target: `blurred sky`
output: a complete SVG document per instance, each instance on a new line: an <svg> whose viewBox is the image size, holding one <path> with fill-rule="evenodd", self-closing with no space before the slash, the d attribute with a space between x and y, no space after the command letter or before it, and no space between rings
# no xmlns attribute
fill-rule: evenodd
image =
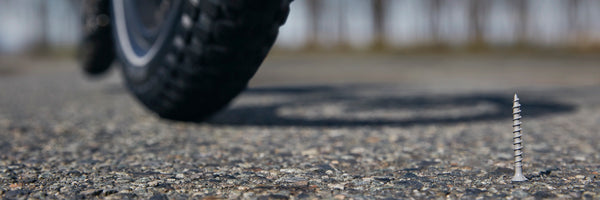
<svg viewBox="0 0 600 200"><path fill-rule="evenodd" d="M44 41L53 48L70 47L76 45L80 36L79 19L79 0L0 0L0 52L19 52L27 50ZM307 0L297 0L292 3L291 12L286 25L282 28L277 44L277 48L292 49L302 49L311 39L311 31L316 31L318 46L324 48L332 48L342 43L357 49L368 48L373 40L374 34L372 0L319 0L319 16L316 30L312 30L310 9ZM473 39L469 22L469 6L474 0L441 1L437 15L431 15L431 5L437 0L383 0L385 7L385 28L384 33L386 45L396 48L410 47L430 44L435 38L446 45L460 47L468 44ZM536 46L558 48L571 45L596 45L600 38L600 24L595 22L600 16L600 1L594 0L516 0L527 2L526 35L527 41ZM481 15L483 36L485 43L494 46L513 46L517 41L519 19L513 5L517 1L511 0L485 0L487 7ZM431 24L435 19L437 32L433 31Z"/></svg>

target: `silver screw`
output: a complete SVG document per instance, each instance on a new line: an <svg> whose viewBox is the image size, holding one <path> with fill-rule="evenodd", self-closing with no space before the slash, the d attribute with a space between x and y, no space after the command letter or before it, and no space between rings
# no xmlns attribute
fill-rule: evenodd
<svg viewBox="0 0 600 200"><path fill-rule="evenodd" d="M522 130L520 126L521 124L521 114L520 116L521 111L520 106L519 99L516 93L514 94L513 105L513 148L514 152L515 164L514 169L515 173L512 179L513 182L527 181L528 179L523 175L522 170L523 150L523 146L521 136L522 136L521 132Z"/></svg>

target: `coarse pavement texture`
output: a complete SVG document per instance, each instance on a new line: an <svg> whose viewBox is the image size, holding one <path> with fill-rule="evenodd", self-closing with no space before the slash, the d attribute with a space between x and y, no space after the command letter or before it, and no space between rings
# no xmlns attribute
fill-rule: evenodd
<svg viewBox="0 0 600 200"><path fill-rule="evenodd" d="M487 55L440 54L434 55L356 54L273 54L266 60L247 90L226 109L207 122L187 123L161 119L143 108L123 87L118 71L114 70L103 79L89 79L82 75L74 60L30 59L3 56L0 60L0 197L8 199L72 199L76 198L109 199L219 199L343 199L402 198L429 199L522 198L526 199L557 198L600 199L600 66L600 57L585 55ZM512 95L516 90L521 98L525 147L524 174L530 181L511 184L513 162L511 115Z"/></svg>

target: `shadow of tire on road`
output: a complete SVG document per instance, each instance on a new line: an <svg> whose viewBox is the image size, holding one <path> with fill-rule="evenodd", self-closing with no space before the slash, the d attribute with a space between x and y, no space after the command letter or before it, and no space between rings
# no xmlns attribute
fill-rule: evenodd
<svg viewBox="0 0 600 200"><path fill-rule="evenodd" d="M307 86L305 87L275 87L250 89L241 98L245 96L262 97L267 98L271 96L285 97L286 100L279 102L235 106L221 112L206 123L217 125L245 125L268 126L405 126L431 124L447 124L494 120L511 120L512 95L495 94L445 95L423 95L415 96L405 95L401 96L382 93L366 95L360 92L379 89L375 87L347 86ZM522 98L523 112L524 117L530 118L571 112L575 110L575 106L557 102L547 99L534 99Z"/></svg>

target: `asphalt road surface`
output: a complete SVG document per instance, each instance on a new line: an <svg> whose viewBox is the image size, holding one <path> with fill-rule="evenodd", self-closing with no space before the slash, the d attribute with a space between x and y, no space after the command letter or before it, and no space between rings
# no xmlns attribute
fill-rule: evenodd
<svg viewBox="0 0 600 200"><path fill-rule="evenodd" d="M144 109L124 88L117 69L102 79L93 80L81 75L74 61L1 57L0 62L0 197L10 199L135 198L148 199L215 198L284 199L459 198L471 199L480 198L567 198L600 199L600 57L565 55L443 55L343 54L329 55L281 54L269 56L246 91L226 109L210 120L202 123L186 123L163 120ZM525 147L524 174L530 181L511 184L513 161L512 153L511 98L516 90L521 98Z"/></svg>

